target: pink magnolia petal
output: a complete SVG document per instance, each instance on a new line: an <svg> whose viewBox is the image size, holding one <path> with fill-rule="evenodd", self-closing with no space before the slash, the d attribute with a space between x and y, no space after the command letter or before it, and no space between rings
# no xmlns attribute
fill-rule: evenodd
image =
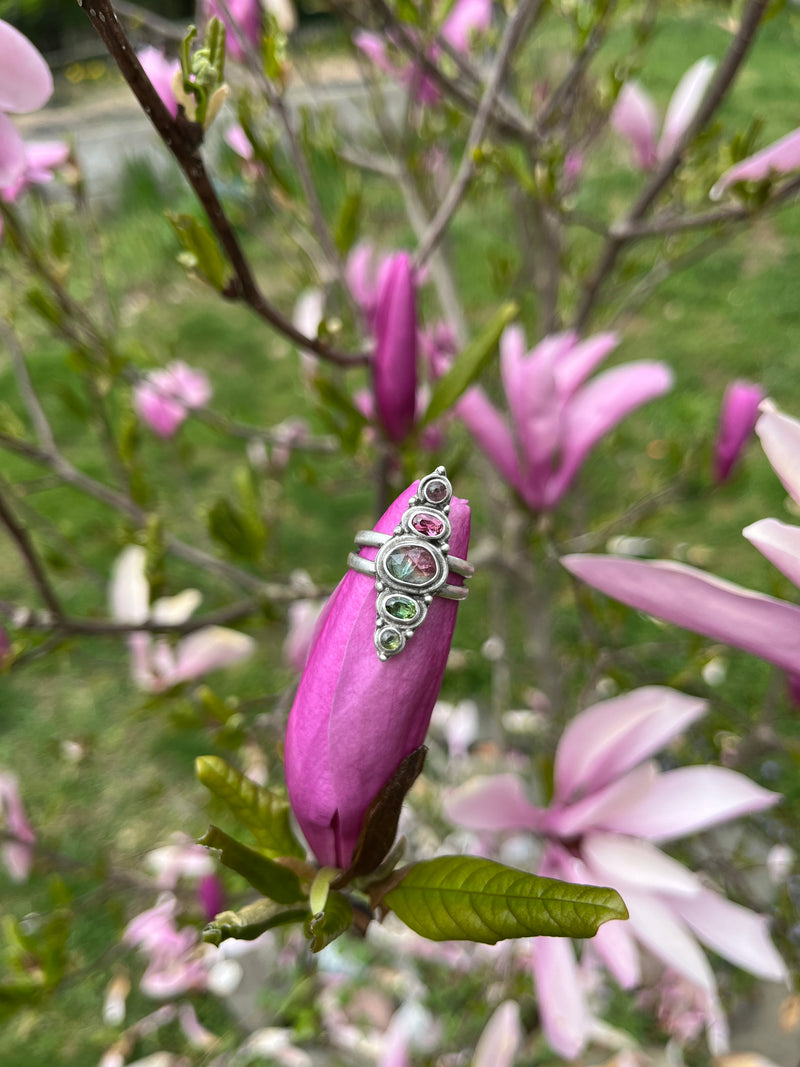
<svg viewBox="0 0 800 1067"><path fill-rule="evenodd" d="M230 126L224 133L224 139L227 145L239 156L246 161L251 161L254 157L254 150L251 142L241 125L237 123Z"/></svg>
<svg viewBox="0 0 800 1067"><path fill-rule="evenodd" d="M762 386L741 380L733 381L726 389L721 406L719 425L714 447L714 479L719 483L727 480L755 426L758 417L759 407L764 398Z"/></svg>
<svg viewBox="0 0 800 1067"><path fill-rule="evenodd" d="M606 967L623 989L634 989L641 981L641 967L640 958L632 932L626 921L610 921L602 925L591 942L591 947L602 960Z"/></svg>
<svg viewBox="0 0 800 1067"><path fill-rule="evenodd" d="M590 451L598 441L634 410L670 390L673 383L672 371L664 364L658 362L638 361L615 367L597 376L577 393L567 408L563 437L564 443L562 460L556 476L552 480L549 493L550 506L554 505L567 490Z"/></svg>
<svg viewBox="0 0 800 1067"><path fill-rule="evenodd" d="M53 80L48 66L41 54L27 38L7 22L0 18L0 112L23 113L42 108L53 93Z"/></svg>
<svg viewBox="0 0 800 1067"><path fill-rule="evenodd" d="M762 407L763 413L756 424L756 432L769 461L785 488L796 502L800 504L800 422L768 406L766 402Z"/></svg>
<svg viewBox="0 0 800 1067"><path fill-rule="evenodd" d="M182 361L174 361L164 371L164 378L158 384L167 390L170 395L190 409L196 409L205 406L211 398L212 390L208 375L203 371L192 368Z"/></svg>
<svg viewBox="0 0 800 1067"><path fill-rule="evenodd" d="M578 578L633 607L716 640L745 650L788 671L797 671L800 666L800 608L765 595L753 592L690 567L668 561L645 562L609 556L571 555L562 558L561 563Z"/></svg>
<svg viewBox="0 0 800 1067"><path fill-rule="evenodd" d="M385 42L379 35L360 29L353 34L353 42L358 49L364 53L373 64L386 73L397 75L397 67L389 58Z"/></svg>
<svg viewBox="0 0 800 1067"><path fill-rule="evenodd" d="M657 162L656 151L656 136L659 124L659 116L658 111L650 95L635 81L629 81L622 88L610 116L610 126L630 144L633 150L636 166L643 170L651 170Z"/></svg>
<svg viewBox="0 0 800 1067"><path fill-rule="evenodd" d="M709 961L683 923L669 905L654 895L633 890L626 890L624 899L629 912L629 923L638 941L667 966L675 970L701 989L716 996L716 982Z"/></svg>
<svg viewBox="0 0 800 1067"><path fill-rule="evenodd" d="M580 1054L589 1038L590 1016L580 981L572 943L567 938L539 937L531 941L531 958L538 1005L543 1031L548 1043L557 1054L571 1060Z"/></svg>
<svg viewBox="0 0 800 1067"><path fill-rule="evenodd" d="M745 528L742 533L764 556L796 585L800 588L800 527L785 524L776 519L768 518L756 522Z"/></svg>
<svg viewBox="0 0 800 1067"><path fill-rule="evenodd" d="M26 164L26 152L25 145L14 124L8 116L0 112L0 188L3 192L5 199L14 199L10 194L16 184L24 175Z"/></svg>
<svg viewBox="0 0 800 1067"><path fill-rule="evenodd" d="M718 180L712 188L709 195L714 200L720 199L725 189L732 184L742 181L760 181L774 174L782 174L800 168L800 127L751 156L729 168Z"/></svg>
<svg viewBox="0 0 800 1067"><path fill-rule="evenodd" d="M507 484L521 491L522 483L516 452L511 434L503 418L479 387L471 387L458 401L455 409L458 416L466 425L474 439Z"/></svg>
<svg viewBox="0 0 800 1067"><path fill-rule="evenodd" d="M525 353L524 333L518 326L508 326L500 339L500 367L519 458L526 498L539 498L543 496L552 470L552 460L561 443L562 409L556 385L555 370L558 359L574 344L574 334L561 334L546 338L529 353Z"/></svg>
<svg viewBox="0 0 800 1067"><path fill-rule="evenodd" d="M691 898L674 899L674 908L702 942L729 961L759 977L771 981L786 981L789 975L786 966L768 935L769 919L732 902L711 890L705 889Z"/></svg>
<svg viewBox="0 0 800 1067"><path fill-rule="evenodd" d="M178 59L169 60L162 51L153 47L147 47L137 54L143 69L165 106L173 117L177 116L178 104L173 91L173 80L180 66Z"/></svg>
<svg viewBox="0 0 800 1067"><path fill-rule="evenodd" d="M137 413L153 432L165 439L172 437L187 417L187 411L185 406L154 383L145 380L136 386L133 393L133 405Z"/></svg>
<svg viewBox="0 0 800 1067"><path fill-rule="evenodd" d="M652 761L648 761L605 786L575 802L562 807L557 806L551 807L544 817L543 824L547 831L567 840L589 829L615 829L615 819L620 811L626 812L635 807L644 800L657 774L657 765Z"/></svg>
<svg viewBox="0 0 800 1067"><path fill-rule="evenodd" d="M781 795L762 788L743 775L726 768L711 766L694 766L681 768L658 775L645 796L625 810L621 809L606 820L606 825L618 832L661 842L675 839L772 806L781 799Z"/></svg>
<svg viewBox="0 0 800 1067"><path fill-rule="evenodd" d="M682 865L647 841L606 832L594 832L584 836L581 845L581 854L587 866L600 883L616 887L624 895L628 888L669 893L675 895L692 895L700 891L700 884L696 876Z"/></svg>
<svg viewBox="0 0 800 1067"><path fill-rule="evenodd" d="M201 629L180 640L176 648L176 669L171 684L198 678L209 672L240 662L250 657L256 649L256 642L252 637L234 630L218 626L209 626Z"/></svg>
<svg viewBox="0 0 800 1067"><path fill-rule="evenodd" d="M684 74L674 92L667 109L661 137L657 149L658 160L662 160L669 156L686 130L693 120L705 95L707 88L716 68L716 62L709 57L704 57L690 67Z"/></svg>
<svg viewBox="0 0 800 1067"><path fill-rule="evenodd" d="M443 802L444 813L451 821L470 830L479 831L506 830L528 828L537 830L541 824L542 812L528 801L522 779L512 774L501 774L490 776L476 776L447 795Z"/></svg>
<svg viewBox="0 0 800 1067"><path fill-rule="evenodd" d="M491 23L493 0L456 0L442 26L440 32L441 37L448 42L455 51L462 53L468 52L471 44L472 37L487 30Z"/></svg>
<svg viewBox="0 0 800 1067"><path fill-rule="evenodd" d="M600 365L619 343L619 335L610 331L592 336L565 350L555 364L554 372L559 394L563 403L570 398L596 368Z"/></svg>
<svg viewBox="0 0 800 1067"><path fill-rule="evenodd" d="M575 794L595 791L659 750L705 712L706 702L665 687L647 686L591 706L573 718L564 731L557 749L554 771L556 798L561 802L573 798Z"/></svg>
<svg viewBox="0 0 800 1067"><path fill-rule="evenodd" d="M518 1003L508 999L499 1005L486 1025L476 1045L471 1067L512 1067L525 1035L520 1020L520 1011Z"/></svg>

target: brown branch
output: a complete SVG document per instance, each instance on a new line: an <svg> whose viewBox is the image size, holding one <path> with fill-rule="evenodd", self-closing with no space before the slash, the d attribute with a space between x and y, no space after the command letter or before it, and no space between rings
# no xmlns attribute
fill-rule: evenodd
<svg viewBox="0 0 800 1067"><path fill-rule="evenodd" d="M761 19L770 0L749 0L741 19L739 30L730 45L711 82L696 114L668 156L633 205L621 227L639 223L672 177L680 162L686 148L705 127L725 97L753 42ZM628 238L610 233L595 270L588 282L574 320L575 328L580 332L587 323L601 289L616 264L617 259L627 242Z"/></svg>
<svg viewBox="0 0 800 1067"><path fill-rule="evenodd" d="M203 131L200 125L189 120L181 109L177 117L173 118L144 71L110 0L91 0L91 6L84 0L77 0L106 46L111 56L164 143L177 161L205 212L234 272L234 276L224 292L225 297L243 302L301 349L306 349L327 360L343 366L362 365L368 361L365 355L354 356L331 348L316 338L306 337L265 298L256 281L244 252L218 197L199 152Z"/></svg>
<svg viewBox="0 0 800 1067"><path fill-rule="evenodd" d="M57 622L62 618L64 613L59 600L50 582L38 553L26 529L18 520L3 494L2 487L0 487L0 520L5 526L16 545L33 582L49 611Z"/></svg>

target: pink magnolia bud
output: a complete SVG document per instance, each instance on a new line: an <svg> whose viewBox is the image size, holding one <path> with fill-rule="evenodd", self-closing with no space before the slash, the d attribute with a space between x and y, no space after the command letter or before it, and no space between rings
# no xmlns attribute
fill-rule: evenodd
<svg viewBox="0 0 800 1067"><path fill-rule="evenodd" d="M376 345L373 360L373 383L377 413L387 437L394 442L400 442L407 436L413 426L416 409L416 360L417 338L415 290L412 260L407 253L401 252L392 257L382 277L379 292L375 327Z"/></svg>
<svg viewBox="0 0 800 1067"><path fill-rule="evenodd" d="M197 894L200 905L206 918L210 922L221 912L226 908L226 897L224 887L218 877L213 874L205 874L199 881L197 887Z"/></svg>
<svg viewBox="0 0 800 1067"><path fill-rule="evenodd" d="M765 395L761 386L737 379L727 387L722 402L719 425L714 450L714 479L719 484L725 482L729 477L747 440L753 432L759 413L759 406Z"/></svg>
<svg viewBox="0 0 800 1067"><path fill-rule="evenodd" d="M308 842L320 864L348 867L370 802L394 774L402 760L422 744L441 685L456 619L457 602L434 596L424 620L400 655L381 661L375 651L376 593L374 579L349 570L330 598L316 636L289 717L285 748L286 778L292 807ZM449 517L451 523L450 554L465 558L469 541L470 511L467 501L453 497ZM379 532L392 534L417 486L416 482L396 499L374 527ZM364 548L361 555L373 560L378 550ZM451 572L449 583L460 582Z"/></svg>

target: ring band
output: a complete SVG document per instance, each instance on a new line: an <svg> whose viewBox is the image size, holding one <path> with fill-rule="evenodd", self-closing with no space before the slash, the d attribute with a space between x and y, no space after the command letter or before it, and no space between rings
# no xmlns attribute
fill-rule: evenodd
<svg viewBox="0 0 800 1067"><path fill-rule="evenodd" d="M390 539L391 535L372 530L361 530L356 533L354 539L356 545L360 547L372 547L379 548ZM449 555L446 559L450 571L468 579L474 575L474 567L465 560ZM452 597L452 599L464 599L464 596ZM450 588L464 590L464 586ZM362 558L351 553L356 558Z"/></svg>
<svg viewBox="0 0 800 1067"><path fill-rule="evenodd" d="M392 534L360 529L355 536L355 546L378 549L374 560L365 559L356 552L348 554L348 568L374 579L377 593L374 644L380 660L385 660L400 653L423 621L434 596L456 601L464 600L470 592L466 586L446 583L450 572L463 578L470 578L475 570L466 560L448 554L451 526L449 517L452 488L443 465L420 480L416 491Z"/></svg>
<svg viewBox="0 0 800 1067"><path fill-rule="evenodd" d="M376 569L375 562L366 559L354 552L350 552L348 556L348 568L370 577L376 577ZM438 589L435 595L448 599L459 601L466 599L469 593L468 587L445 584Z"/></svg>

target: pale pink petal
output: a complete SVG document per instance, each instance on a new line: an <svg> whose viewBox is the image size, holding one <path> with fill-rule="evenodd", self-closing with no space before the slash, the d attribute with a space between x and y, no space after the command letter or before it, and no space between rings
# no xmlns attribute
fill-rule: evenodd
<svg viewBox="0 0 800 1067"><path fill-rule="evenodd" d="M745 528L742 533L762 554L797 586L800 586L800 527L785 524L776 519L768 518L756 522Z"/></svg>
<svg viewBox="0 0 800 1067"><path fill-rule="evenodd" d="M362 30L353 33L353 42L375 66L386 73L397 74L397 67L389 58L385 42L381 37L376 34Z"/></svg>
<svg viewBox="0 0 800 1067"><path fill-rule="evenodd" d="M705 95L707 88L716 68L716 62L709 57L704 57L691 66L684 74L674 92L667 109L661 137L657 149L658 160L662 160L670 155L685 131L694 119Z"/></svg>
<svg viewBox="0 0 800 1067"><path fill-rule="evenodd" d="M251 161L254 155L253 145L240 124L233 124L224 132L224 140L233 151L246 161Z"/></svg>
<svg viewBox="0 0 800 1067"><path fill-rule="evenodd" d="M166 439L172 437L187 417L186 407L168 394L156 384L145 380L134 387L133 398L134 408L142 420L159 436Z"/></svg>
<svg viewBox="0 0 800 1067"><path fill-rule="evenodd" d="M300 675L305 665L314 635L326 602L322 600L304 599L293 602L288 609L288 631L283 647L283 657L285 662Z"/></svg>
<svg viewBox="0 0 800 1067"><path fill-rule="evenodd" d="M172 680L172 684L197 678L211 671L237 663L250 657L256 649L256 643L252 637L234 630L217 626L209 626L201 629L179 641L176 650L177 661L175 676Z"/></svg>
<svg viewBox="0 0 800 1067"><path fill-rule="evenodd" d="M591 706L572 719L564 731L558 746L554 765L555 796L562 803L577 794L595 791L659 750L705 712L707 702L666 687L647 686Z"/></svg>
<svg viewBox="0 0 800 1067"><path fill-rule="evenodd" d="M606 967L623 989L632 989L641 982L641 967L639 954L630 928L626 921L610 921L602 925L591 942L591 947L602 960Z"/></svg>
<svg viewBox="0 0 800 1067"><path fill-rule="evenodd" d="M542 1026L547 1042L556 1053L568 1059L572 1059L579 1055L587 1042L590 1020L590 1016L580 981L572 943L567 938L539 937L531 941L531 956L538 1007Z"/></svg>
<svg viewBox="0 0 800 1067"><path fill-rule="evenodd" d="M709 766L693 766L681 768L658 775L645 796L627 809L621 808L606 818L604 825L618 832L661 842L675 839L772 806L781 799L781 795L762 788L743 775L723 767Z"/></svg>
<svg viewBox="0 0 800 1067"><path fill-rule="evenodd" d="M0 18L0 112L22 113L37 110L45 104L53 92L53 80L48 66L41 54L27 38L7 22Z"/></svg>
<svg viewBox="0 0 800 1067"><path fill-rule="evenodd" d="M26 814L16 777L12 772L0 773L0 826L17 840L3 841L1 849L4 864L12 881L19 883L27 881L33 865L36 836Z"/></svg>
<svg viewBox="0 0 800 1067"><path fill-rule="evenodd" d="M69 157L70 149L67 143L59 141L32 141L25 144L26 160L26 168L25 181L31 184L45 184L53 179L53 171L64 165Z"/></svg>
<svg viewBox="0 0 800 1067"><path fill-rule="evenodd" d="M500 367L503 384L510 413L525 495L531 505L536 506L545 493L552 470L553 458L561 446L562 423L562 406L559 399L554 370L558 359L574 342L574 334L561 334L546 338L529 353L525 353L525 338L521 327L513 325L505 329L500 340Z"/></svg>
<svg viewBox="0 0 800 1067"><path fill-rule="evenodd" d="M541 810L532 805L527 798L522 779L511 773L489 776L477 776L448 794L443 801L443 810L450 820L468 829L478 831L507 830L525 828L537 829L541 823Z"/></svg>
<svg viewBox="0 0 800 1067"><path fill-rule="evenodd" d="M633 150L636 166L643 170L653 169L657 161L656 152L656 136L659 124L659 116L658 111L650 95L636 81L629 81L622 88L610 116L610 125L618 134L628 141Z"/></svg>
<svg viewBox="0 0 800 1067"><path fill-rule="evenodd" d="M499 1005L484 1028L476 1046L471 1067L512 1067L523 1040L524 1034L521 1023L519 1006L516 1001L508 1000Z"/></svg>
<svg viewBox="0 0 800 1067"><path fill-rule="evenodd" d="M619 811L626 812L635 807L645 798L657 774L657 767L653 760L640 765L621 777L613 780L608 784L574 802L565 805L553 804L544 816L543 825L547 832L557 835L563 839L569 839L588 829L595 828L599 829L614 828L614 821Z"/></svg>
<svg viewBox="0 0 800 1067"><path fill-rule="evenodd" d="M732 184L742 181L760 181L772 175L790 172L800 167L800 127L751 156L729 168L718 180L712 188L709 195L714 200L720 199L725 189Z"/></svg>
<svg viewBox="0 0 800 1067"><path fill-rule="evenodd" d="M479 387L472 387L465 392L456 405L455 410L459 418L464 422L474 439L505 481L511 486L521 491L522 485L517 457L512 436L503 418Z"/></svg>
<svg viewBox="0 0 800 1067"><path fill-rule="evenodd" d="M211 398L212 390L207 374L203 371L192 368L182 361L177 361L170 364L164 371L165 378L158 385L165 387L169 394L190 409L196 409L205 406Z"/></svg>
<svg viewBox="0 0 800 1067"><path fill-rule="evenodd" d="M146 576L146 552L143 547L136 545L129 545L117 556L112 566L111 580L109 588L109 609L112 619L121 623L137 624L142 623L149 617L149 586Z"/></svg>
<svg viewBox="0 0 800 1067"><path fill-rule="evenodd" d="M800 504L800 422L767 406L763 405L763 413L756 424L756 432L769 461L784 486L795 501Z"/></svg>
<svg viewBox="0 0 800 1067"><path fill-rule="evenodd" d="M758 977L771 981L785 981L789 978L786 966L768 935L769 919L732 902L710 890L704 889L691 898L682 897L673 901L673 907L701 941L721 956Z"/></svg>
<svg viewBox="0 0 800 1067"><path fill-rule="evenodd" d="M580 390L566 409L563 431L563 453L560 466L549 487L548 504L553 506L567 490L590 451L598 441L634 410L671 389L673 382L672 372L664 363L639 361L615 367L597 376Z"/></svg>
<svg viewBox="0 0 800 1067"><path fill-rule="evenodd" d="M669 561L639 561L609 556L574 555L562 557L561 563L578 578L633 607L719 641L747 651L788 671L797 671L800 666L800 608L765 595L753 592L690 567Z"/></svg>
<svg viewBox="0 0 800 1067"><path fill-rule="evenodd" d="M0 112L0 190L3 190L4 199L8 200L13 199L11 192L16 183L23 177L26 165L26 154L25 145L14 124L8 116Z"/></svg>
<svg viewBox="0 0 800 1067"><path fill-rule="evenodd" d="M622 887L650 891L658 891L675 895L691 895L700 891L700 884L696 876L679 863L647 841L612 833L594 832L585 835L580 845L581 854L588 868L601 884L611 885L624 894Z"/></svg>
<svg viewBox="0 0 800 1067"><path fill-rule="evenodd" d="M178 1018L181 1029L191 1046L198 1049L210 1049L217 1043L218 1039L213 1033L200 1023L194 1008L190 1002L184 1002L178 1008Z"/></svg>
<svg viewBox="0 0 800 1067"><path fill-rule="evenodd" d="M147 47L138 53L138 58L146 74L165 106L173 117L177 116L178 104L173 91L173 81L180 66L178 59L169 60L164 53L153 47Z"/></svg>
<svg viewBox="0 0 800 1067"><path fill-rule="evenodd" d="M634 890L625 890L624 899L629 912L629 922L638 941L663 963L675 970L701 989L716 996L716 981L708 960L697 943L670 906L651 893L645 893Z"/></svg>
<svg viewBox="0 0 800 1067"><path fill-rule="evenodd" d="M605 359L619 343L619 336L611 331L590 337L565 349L554 364L554 374L560 398L563 402L569 399L588 377Z"/></svg>
<svg viewBox="0 0 800 1067"><path fill-rule="evenodd" d="M491 23L493 0L456 0L442 26L440 32L441 37L449 43L454 50L461 53L468 52L473 35L487 31Z"/></svg>
<svg viewBox="0 0 800 1067"><path fill-rule="evenodd" d="M202 594L196 589L187 589L174 596L159 598L152 604L150 615L152 621L161 625L178 625L186 622L197 609L202 601Z"/></svg>
<svg viewBox="0 0 800 1067"><path fill-rule="evenodd" d="M764 399L764 393L761 386L744 380L735 380L726 388L721 407L719 424L714 446L714 478L720 484L728 479L748 439L753 432L761 404Z"/></svg>

